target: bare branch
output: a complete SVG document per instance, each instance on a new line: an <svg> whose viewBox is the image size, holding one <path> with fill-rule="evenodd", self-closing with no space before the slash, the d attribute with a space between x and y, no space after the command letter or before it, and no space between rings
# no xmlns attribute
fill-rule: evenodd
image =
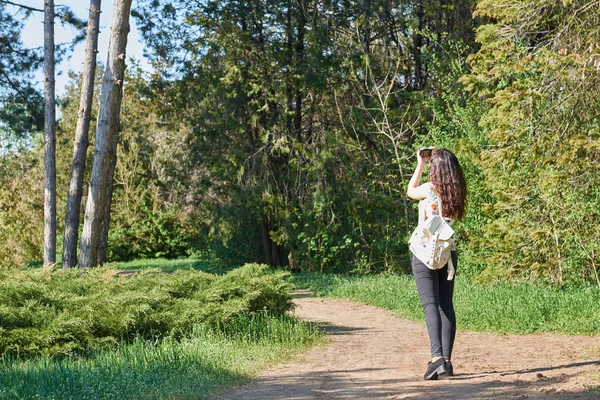
<svg viewBox="0 0 600 400"><path fill-rule="evenodd" d="M2 3L19 7L30 11L39 12L43 13L45 11L42 9L40 9L13 2L8 0L0 0L0 3Z"/></svg>

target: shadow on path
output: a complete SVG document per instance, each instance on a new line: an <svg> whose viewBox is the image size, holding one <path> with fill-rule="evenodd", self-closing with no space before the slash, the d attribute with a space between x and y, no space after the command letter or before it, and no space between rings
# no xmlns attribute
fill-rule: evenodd
<svg viewBox="0 0 600 400"><path fill-rule="evenodd" d="M464 376L445 378L433 382L418 381L412 378L394 379L377 379L378 368L368 370L374 376L369 379L355 379L352 375L364 373L366 369L304 372L299 374L285 374L281 376L272 376L259 378L254 383L224 397L215 396L214 399L237 399L242 400L277 399L300 400L329 399L411 399L433 400L454 399L468 400L489 399L534 399L565 400L577 399L586 400L600 400L600 390L596 388L581 392L556 391L552 389L546 389L549 384L559 382L562 377L541 379L533 382L516 380L510 382L494 379L483 382L476 382Z"/></svg>
<svg viewBox="0 0 600 400"><path fill-rule="evenodd" d="M367 328L353 327L334 325L330 323L319 321L315 323L319 328L323 330L329 335L342 335L351 334L357 332L361 332L367 331Z"/></svg>
<svg viewBox="0 0 600 400"><path fill-rule="evenodd" d="M552 371L562 369L566 369L587 366L600 366L600 360L596 361L590 361L574 363L568 364L543 367L528 369L518 370L510 372L502 373L501 375L521 374L528 373Z"/></svg>
<svg viewBox="0 0 600 400"><path fill-rule="evenodd" d="M208 399L237 400L264 400L275 399L298 400L357 399L482 400L499 399L600 400L600 361L598 357L596 338L582 337L562 337L554 335L525 336L507 335L499 337L487 333L461 332L457 357L453 360L457 376L443 377L436 381L424 381L422 377L427 357L427 332L424 324L400 319L387 311L355 302L338 299L313 298L310 292L296 293L297 315L325 330L331 339L327 346L310 350L290 363L270 368L246 386L228 389L213 395Z"/></svg>

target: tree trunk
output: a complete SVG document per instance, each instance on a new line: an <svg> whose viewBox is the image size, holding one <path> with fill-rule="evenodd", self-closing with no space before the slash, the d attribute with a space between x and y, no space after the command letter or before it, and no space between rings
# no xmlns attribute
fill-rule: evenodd
<svg viewBox="0 0 600 400"><path fill-rule="evenodd" d="M422 34L424 26L424 20L425 16L424 11L424 0L420 0L416 14L418 22L418 28L415 34L413 47L414 65L415 70L414 73L414 84L413 88L418 91L423 89L424 86L423 81L424 81L423 74L422 62L421 58L423 42L423 36Z"/></svg>
<svg viewBox="0 0 600 400"><path fill-rule="evenodd" d="M370 48L372 40L371 33L371 26L373 18L372 11L372 0L366 0L364 5L365 7L365 24L364 41L363 39L364 45L364 50L366 55L370 57Z"/></svg>
<svg viewBox="0 0 600 400"><path fill-rule="evenodd" d="M298 141L302 141L302 128L303 98L302 87L306 83L299 81L299 77L303 75L304 68L303 63L305 47L304 45L305 35L305 26L306 22L305 9L305 2L301 0L298 3L297 37L295 49L295 75L294 79L295 89L295 103L294 126L295 136Z"/></svg>
<svg viewBox="0 0 600 400"><path fill-rule="evenodd" d="M44 134L44 170L45 174L44 185L44 265L52 264L56 262L56 184L55 137L55 73L54 66L55 62L54 51L54 0L45 0L44 5L44 87L45 109Z"/></svg>
<svg viewBox="0 0 600 400"><path fill-rule="evenodd" d="M102 94L94 152L94 157L86 207L82 237L79 264L80 268L92 267L97 265L102 225L108 199L109 185L113 185L110 179L110 169L116 155L116 146L120 122L120 114L125 66L125 57L127 38L129 31L129 18L132 0L116 0L114 4L113 20L107 64L103 79Z"/></svg>
<svg viewBox="0 0 600 400"><path fill-rule="evenodd" d="M77 263L77 247L84 174L85 170L87 149L89 144L89 130L91 115L96 67L96 61L101 5L101 0L91 0L90 5L85 53L84 69L82 79L81 94L73 157L71 167L70 183L66 211L63 247L63 269L74 267Z"/></svg>
<svg viewBox="0 0 600 400"><path fill-rule="evenodd" d="M265 258L265 264L270 265L271 265L271 246L270 244L271 240L269 236L269 227L268 223L263 220L261 223L262 238L264 254Z"/></svg>
<svg viewBox="0 0 600 400"><path fill-rule="evenodd" d="M286 23L286 59L287 64L286 69L286 92L287 100L286 126L288 135L292 135L293 131L293 120L292 116L294 111L293 102L294 95L293 86L294 88L293 65L294 60L293 53L293 36L292 15L293 11L292 6L292 0L288 0L287 6Z"/></svg>
<svg viewBox="0 0 600 400"><path fill-rule="evenodd" d="M274 266L280 266L283 264L282 255L282 247L272 240L269 233L275 229L271 221L270 223L267 218L266 218L261 221L262 238L265 261L266 264Z"/></svg>
<svg viewBox="0 0 600 400"><path fill-rule="evenodd" d="M271 250L271 265L276 266L280 266L283 264L281 254L281 249L279 245L273 241L271 240L272 249Z"/></svg>
<svg viewBox="0 0 600 400"><path fill-rule="evenodd" d="M108 238L110 223L110 215L111 211L114 177L114 173L116 165L117 143L115 139L111 145L114 156L111 165L108 178L109 183L107 189L107 200L105 203L104 217L102 222L102 226L100 240L98 255L98 260L97 258L98 265L103 265L107 260Z"/></svg>

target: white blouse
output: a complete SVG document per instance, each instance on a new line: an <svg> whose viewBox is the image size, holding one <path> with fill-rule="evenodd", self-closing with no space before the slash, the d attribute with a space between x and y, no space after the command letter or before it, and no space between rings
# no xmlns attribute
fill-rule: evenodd
<svg viewBox="0 0 600 400"><path fill-rule="evenodd" d="M419 202L419 225L426 221L430 217L434 215L438 215L439 211L441 208L441 202L438 196L434 190L432 185L429 181L419 187L419 189L425 197ZM451 218L443 217L450 226L455 221Z"/></svg>

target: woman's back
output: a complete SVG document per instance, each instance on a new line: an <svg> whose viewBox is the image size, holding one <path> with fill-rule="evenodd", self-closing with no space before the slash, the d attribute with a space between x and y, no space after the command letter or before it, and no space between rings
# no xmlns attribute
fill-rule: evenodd
<svg viewBox="0 0 600 400"><path fill-rule="evenodd" d="M454 221L454 218L449 218L444 215L443 210L441 205L441 201L439 197L433 188L433 186L429 181L423 185L423 192L425 193L425 197L419 202L419 226L429 218L435 215L439 215L440 209L442 212L441 216L443 216L447 223L451 225Z"/></svg>

